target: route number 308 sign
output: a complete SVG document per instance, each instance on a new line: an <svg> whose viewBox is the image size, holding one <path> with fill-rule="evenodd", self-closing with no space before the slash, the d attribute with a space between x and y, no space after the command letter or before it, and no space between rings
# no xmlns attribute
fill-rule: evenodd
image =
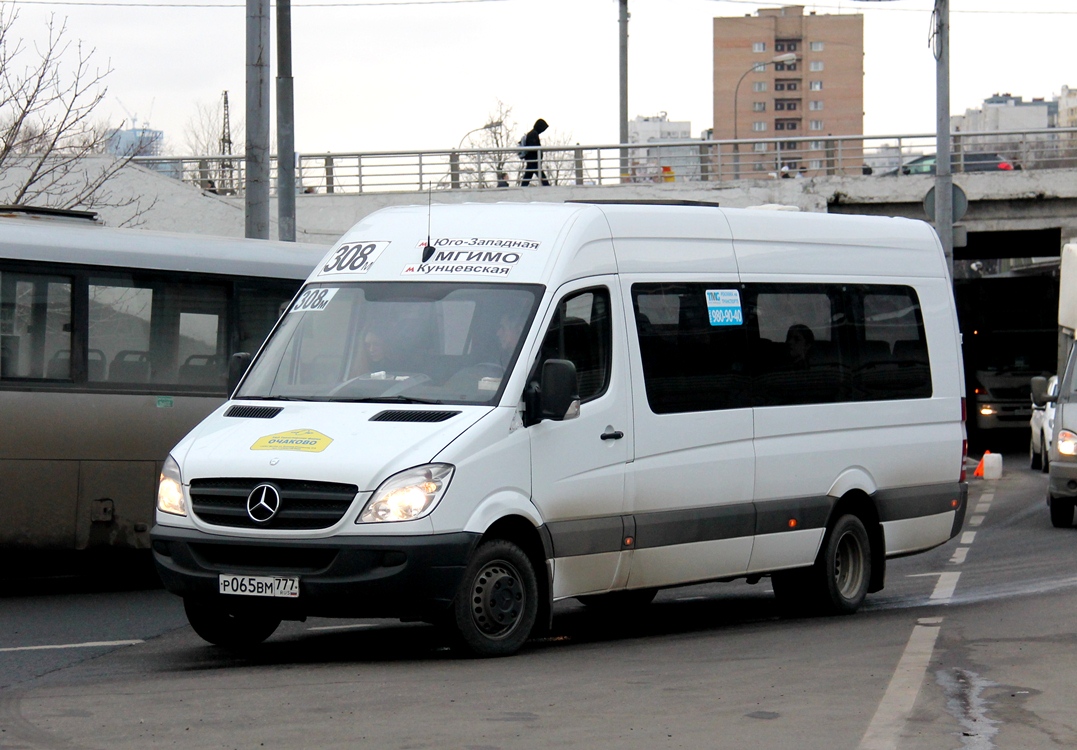
<svg viewBox="0 0 1077 750"><path fill-rule="evenodd" d="M318 274L325 275L345 273L366 273L388 245L389 241L346 243L337 248Z"/></svg>

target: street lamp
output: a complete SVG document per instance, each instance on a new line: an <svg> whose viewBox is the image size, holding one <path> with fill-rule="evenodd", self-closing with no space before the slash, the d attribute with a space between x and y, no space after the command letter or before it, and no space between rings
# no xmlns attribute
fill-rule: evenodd
<svg viewBox="0 0 1077 750"><path fill-rule="evenodd" d="M497 129L503 125L503 120L497 120L489 122L482 126L474 129L468 132L461 138L457 148L458 151L461 148L464 141L471 135L480 131Z"/></svg>
<svg viewBox="0 0 1077 750"><path fill-rule="evenodd" d="M794 53L791 52L778 55L768 61L755 63L741 75L735 87L734 100L734 169L735 179L739 179L739 152L738 129L738 104L739 88L745 77L752 72L760 72L768 65L780 63L795 62L799 57Z"/></svg>

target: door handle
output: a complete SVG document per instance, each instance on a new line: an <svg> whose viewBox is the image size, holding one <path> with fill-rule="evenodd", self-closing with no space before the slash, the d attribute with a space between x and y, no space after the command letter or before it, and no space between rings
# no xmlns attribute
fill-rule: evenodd
<svg viewBox="0 0 1077 750"><path fill-rule="evenodd" d="M602 440L618 440L624 437L624 432L617 430L613 430L605 432L600 436Z"/></svg>

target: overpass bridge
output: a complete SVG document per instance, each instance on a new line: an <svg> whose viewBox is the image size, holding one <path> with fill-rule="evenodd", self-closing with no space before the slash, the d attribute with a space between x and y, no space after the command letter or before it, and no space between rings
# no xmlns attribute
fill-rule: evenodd
<svg viewBox="0 0 1077 750"><path fill-rule="evenodd" d="M902 174L900 167L934 150L934 134L901 134L878 136L813 136L796 138L618 144L594 146L548 145L542 148L542 163L552 186L516 186L522 167L517 147L297 155L296 223L302 239L332 242L362 217L384 206L433 201L440 203L609 199L679 199L717 202L730 208L783 203L806 211L873 214L926 219L922 201L934 182L932 174ZM955 251L955 258L1059 256L1061 243L1077 237L1077 128L953 134L954 182L966 192L970 207L961 222L968 231L968 245ZM177 158L140 158L135 161L158 174L174 177L242 211L243 158L213 155ZM976 171L977 163L965 154L999 154L1016 169Z"/></svg>

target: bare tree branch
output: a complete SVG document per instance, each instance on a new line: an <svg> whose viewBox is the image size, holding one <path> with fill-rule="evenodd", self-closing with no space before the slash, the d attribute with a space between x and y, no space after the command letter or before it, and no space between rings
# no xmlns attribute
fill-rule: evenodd
<svg viewBox="0 0 1077 750"><path fill-rule="evenodd" d="M94 119L107 92L105 81L113 70L107 62L103 68L94 63L94 48L69 40L67 22L50 15L41 41L29 45L16 29L19 16L14 6L0 1L0 203L47 206L57 208L134 207L133 220L144 211L137 196L118 198L106 187L111 179L148 145L140 142L124 153L108 155L110 141L118 130Z"/></svg>

